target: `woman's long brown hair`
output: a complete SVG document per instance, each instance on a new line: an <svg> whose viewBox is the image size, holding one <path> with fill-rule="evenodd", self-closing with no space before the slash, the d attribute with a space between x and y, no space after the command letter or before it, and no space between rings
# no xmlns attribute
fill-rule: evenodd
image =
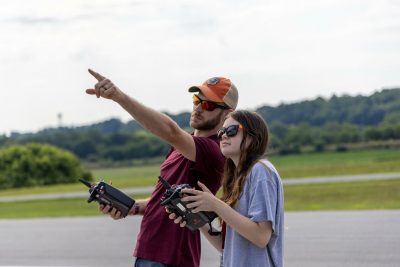
<svg viewBox="0 0 400 267"><path fill-rule="evenodd" d="M258 160L264 156L268 145L269 137L268 128L266 123L260 115L254 112L238 110L228 114L227 118L231 117L243 126L243 139L240 145L241 153L239 159L238 166L236 166L232 160L228 158L225 160L223 180L222 179L223 194L220 200L222 200L232 207L234 207L238 200L242 191L248 173L251 168ZM246 139L248 144L246 149Z"/></svg>

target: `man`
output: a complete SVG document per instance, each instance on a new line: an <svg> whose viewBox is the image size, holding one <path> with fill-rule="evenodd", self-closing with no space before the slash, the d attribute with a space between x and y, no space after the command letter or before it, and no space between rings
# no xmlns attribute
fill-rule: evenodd
<svg viewBox="0 0 400 267"><path fill-rule="evenodd" d="M219 188L223 170L224 158L220 150L216 133L223 123L225 116L236 108L238 100L238 93L236 88L229 79L218 77L209 79L200 86L189 87L189 92L196 93L193 97L193 109L190 119L190 126L194 129L194 133L190 134L183 130L169 117L164 114L146 106L124 93L108 79L89 69L90 74L98 80L93 89L87 89L86 93L113 100L123 108L139 123L146 129L171 145L171 148L160 168L160 175L171 184L181 184L186 183L195 188L198 180L206 185L214 195ZM145 201L137 201L129 215L143 214L143 217L134 252L136 258L135 267L155 267L170 266L193 267L199 266L201 245L199 231L191 231L186 228L177 227L168 217L164 207L160 206L160 199L166 190L159 181L149 199ZM100 210L104 213L108 213L115 219L120 219L120 212L107 206L100 206Z"/></svg>

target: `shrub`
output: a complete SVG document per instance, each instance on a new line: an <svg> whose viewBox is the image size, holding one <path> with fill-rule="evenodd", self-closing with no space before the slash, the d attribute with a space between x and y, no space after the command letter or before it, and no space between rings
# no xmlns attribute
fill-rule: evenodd
<svg viewBox="0 0 400 267"><path fill-rule="evenodd" d="M83 170L77 157L70 152L50 145L33 143L24 145L14 145L0 150L0 189L36 186L64 183L72 183L77 182L79 178L83 178L87 180L92 180L92 175L88 172Z"/></svg>

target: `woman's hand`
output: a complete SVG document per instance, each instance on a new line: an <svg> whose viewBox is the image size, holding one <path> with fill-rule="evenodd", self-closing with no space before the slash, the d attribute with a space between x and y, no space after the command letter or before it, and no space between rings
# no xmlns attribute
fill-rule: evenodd
<svg viewBox="0 0 400 267"><path fill-rule="evenodd" d="M204 191L201 191L193 189L184 189L180 192L187 195L182 198L182 201L186 203L187 208L191 208L193 213L199 212L202 211L215 211L218 200L204 184L198 181L198 186Z"/></svg>

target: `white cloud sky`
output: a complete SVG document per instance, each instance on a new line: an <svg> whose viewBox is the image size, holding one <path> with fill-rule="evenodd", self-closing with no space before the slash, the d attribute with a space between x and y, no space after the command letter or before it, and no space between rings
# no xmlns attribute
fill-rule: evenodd
<svg viewBox="0 0 400 267"><path fill-rule="evenodd" d="M2 87L0 101L0 133L36 131L45 127L57 127L57 114L62 113L64 125L69 126L93 123L113 117L128 120L130 116L114 103L86 95L83 90L90 87L96 82L86 71L89 66L113 80L120 88L144 103L159 110L176 113L191 110L190 96L186 90L190 85L200 84L206 79L213 76L227 76L239 87L240 100L239 108L255 109L260 106L295 102L320 96L370 94L383 88L400 87L400 1L391 0L334 0L236 1L230 0L220 1L154 0L132 1L77 1L12 0L0 2L0 70Z"/></svg>

